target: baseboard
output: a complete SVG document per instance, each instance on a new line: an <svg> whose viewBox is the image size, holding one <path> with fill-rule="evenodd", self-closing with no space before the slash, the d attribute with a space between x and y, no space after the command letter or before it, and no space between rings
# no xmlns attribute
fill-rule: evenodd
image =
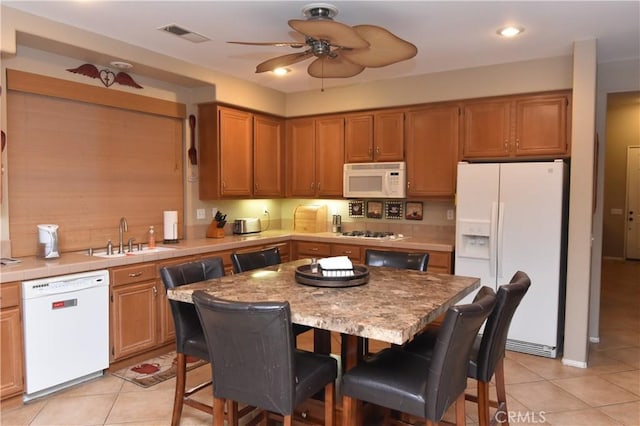
<svg viewBox="0 0 640 426"><path fill-rule="evenodd" d="M603 256L602 259L605 260L623 261L626 259L623 257L604 256Z"/></svg>
<svg viewBox="0 0 640 426"><path fill-rule="evenodd" d="M570 360L566 358L562 358L562 364L568 366L579 368L587 368L587 363L582 361Z"/></svg>

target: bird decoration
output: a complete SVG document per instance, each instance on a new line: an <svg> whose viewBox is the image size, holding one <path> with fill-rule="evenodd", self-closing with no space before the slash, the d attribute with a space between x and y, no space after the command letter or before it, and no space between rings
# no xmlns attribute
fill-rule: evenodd
<svg viewBox="0 0 640 426"><path fill-rule="evenodd" d="M115 83L140 89L144 88L137 83L136 83L130 75L124 72L119 72L116 74L112 71L108 69L99 70L94 64L85 64L73 69L67 69L67 71L87 76L93 78L98 78L103 83L105 87L108 87Z"/></svg>

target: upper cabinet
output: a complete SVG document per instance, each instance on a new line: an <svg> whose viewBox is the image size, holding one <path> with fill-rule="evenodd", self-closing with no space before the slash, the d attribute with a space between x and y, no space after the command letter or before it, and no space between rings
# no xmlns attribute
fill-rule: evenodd
<svg viewBox="0 0 640 426"><path fill-rule="evenodd" d="M254 133L253 144L253 168L254 183L253 194L257 197L280 197L284 195L284 175L283 171L284 163L283 159L284 151L284 120L268 116L255 114L253 124Z"/></svg>
<svg viewBox="0 0 640 426"><path fill-rule="evenodd" d="M456 104L437 104L433 106L409 110L406 114L406 141L407 183L407 197L439 197L446 198L453 197L455 192L456 168L458 155L459 133L459 119L460 107Z"/></svg>
<svg viewBox="0 0 640 426"><path fill-rule="evenodd" d="M536 95L527 95L486 99L465 102L463 108L463 130L462 153L463 159L495 159L515 157L542 158L568 157L570 153L570 119L571 97L570 92L565 91Z"/></svg>
<svg viewBox="0 0 640 426"><path fill-rule="evenodd" d="M286 128L287 188L287 195L299 197L342 197L342 181L344 158L344 117L323 117L321 118L304 118L287 120Z"/></svg>
<svg viewBox="0 0 640 426"><path fill-rule="evenodd" d="M404 112L396 110L382 110L375 112L349 115L345 116L345 158L347 163L362 162L369 162L402 161L404 157Z"/></svg>
<svg viewBox="0 0 640 426"><path fill-rule="evenodd" d="M282 137L283 127L280 119L213 104L200 104L198 108L198 126L200 157L200 199L263 197L283 196L282 167Z"/></svg>

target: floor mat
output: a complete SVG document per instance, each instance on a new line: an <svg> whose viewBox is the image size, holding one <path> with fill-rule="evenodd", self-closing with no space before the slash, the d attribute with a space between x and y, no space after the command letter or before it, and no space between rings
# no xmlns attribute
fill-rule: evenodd
<svg viewBox="0 0 640 426"><path fill-rule="evenodd" d="M130 381L142 387L149 387L175 377L177 370L176 363L177 355L175 350L167 354L152 358L143 362L111 373L123 379ZM187 371L194 369L207 363L207 361L195 357L187 356Z"/></svg>

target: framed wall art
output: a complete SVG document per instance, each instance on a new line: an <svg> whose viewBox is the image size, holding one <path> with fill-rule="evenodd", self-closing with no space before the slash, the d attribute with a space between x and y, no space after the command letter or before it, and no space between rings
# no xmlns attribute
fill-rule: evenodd
<svg viewBox="0 0 640 426"><path fill-rule="evenodd" d="M403 219L403 201L386 201L385 208L385 219Z"/></svg>
<svg viewBox="0 0 640 426"><path fill-rule="evenodd" d="M423 220L423 202L411 202L407 201L405 204L405 220Z"/></svg>
<svg viewBox="0 0 640 426"><path fill-rule="evenodd" d="M368 201L367 204L367 218L372 218L381 219L383 216L383 205L382 201Z"/></svg>
<svg viewBox="0 0 640 426"><path fill-rule="evenodd" d="M349 217L361 218L364 217L364 201L362 200L353 200L348 203L349 209Z"/></svg>

